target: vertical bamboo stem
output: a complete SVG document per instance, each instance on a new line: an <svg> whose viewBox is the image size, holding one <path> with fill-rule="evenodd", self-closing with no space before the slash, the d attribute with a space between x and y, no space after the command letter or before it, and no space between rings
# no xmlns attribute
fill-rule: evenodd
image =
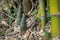
<svg viewBox="0 0 60 40"><path fill-rule="evenodd" d="M50 0L50 10L51 20L52 32L52 37L54 38L55 37L59 37L59 20L58 11L59 13L58 8L58 0ZM54 15L55 15L55 16L54 17Z"/></svg>
<svg viewBox="0 0 60 40"><path fill-rule="evenodd" d="M41 15L41 27L44 27L45 25L45 7L44 0L39 0L39 8L38 13L40 17Z"/></svg>
<svg viewBox="0 0 60 40"><path fill-rule="evenodd" d="M58 2L59 14L60 14L60 0L58 0ZM60 15L59 16L59 21L60 21ZM59 26L60 26L60 22L59 22ZM60 29L60 27L58 28ZM60 32L59 33L60 35Z"/></svg>

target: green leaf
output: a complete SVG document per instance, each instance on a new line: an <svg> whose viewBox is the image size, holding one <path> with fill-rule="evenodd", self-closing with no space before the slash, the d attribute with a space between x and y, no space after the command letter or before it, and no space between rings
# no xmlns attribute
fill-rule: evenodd
<svg viewBox="0 0 60 40"><path fill-rule="evenodd" d="M5 35L7 34L6 30L2 30L4 31L0 32L0 36Z"/></svg>
<svg viewBox="0 0 60 40"><path fill-rule="evenodd" d="M46 29L45 33L45 37L49 37L49 33Z"/></svg>
<svg viewBox="0 0 60 40"><path fill-rule="evenodd" d="M32 15L33 15L37 14L38 10L36 9L34 9L31 14Z"/></svg>

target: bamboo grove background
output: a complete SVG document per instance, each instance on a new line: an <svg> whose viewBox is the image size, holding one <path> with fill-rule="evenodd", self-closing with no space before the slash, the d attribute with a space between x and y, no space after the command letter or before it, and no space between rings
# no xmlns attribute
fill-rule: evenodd
<svg viewBox="0 0 60 40"><path fill-rule="evenodd" d="M0 0L0 40L60 40L60 0Z"/></svg>

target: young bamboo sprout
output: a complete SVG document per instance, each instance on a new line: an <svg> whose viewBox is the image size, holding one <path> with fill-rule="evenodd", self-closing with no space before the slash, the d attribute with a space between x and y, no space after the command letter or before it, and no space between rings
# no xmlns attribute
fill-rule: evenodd
<svg viewBox="0 0 60 40"><path fill-rule="evenodd" d="M21 22L20 25L21 30L20 28L21 33L22 32L26 31L26 27L27 29L26 24L26 17L24 13L22 16Z"/></svg>
<svg viewBox="0 0 60 40"><path fill-rule="evenodd" d="M21 9L22 8L18 8L18 11L17 16L15 22L16 24L20 24L22 16Z"/></svg>

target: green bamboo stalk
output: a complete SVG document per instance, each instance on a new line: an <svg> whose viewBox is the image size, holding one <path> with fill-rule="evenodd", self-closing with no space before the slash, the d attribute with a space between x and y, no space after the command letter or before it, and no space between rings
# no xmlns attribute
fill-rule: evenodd
<svg viewBox="0 0 60 40"><path fill-rule="evenodd" d="M40 18L41 16L41 27L44 27L46 23L45 16L45 6L44 2L45 4L44 0L39 0L39 8L38 13Z"/></svg>
<svg viewBox="0 0 60 40"><path fill-rule="evenodd" d="M58 5L59 11L60 13L60 0L58 0Z"/></svg>
<svg viewBox="0 0 60 40"><path fill-rule="evenodd" d="M58 6L58 0L49 0L50 4L50 10L51 20L52 32L52 38L57 37L59 37L59 20L58 11L59 13ZM54 15L55 15L55 16L54 17Z"/></svg>
<svg viewBox="0 0 60 40"><path fill-rule="evenodd" d="M60 14L60 0L58 0L58 2L59 14ZM59 16L59 22L60 20L60 15ZM60 22L59 25L60 26ZM60 32L59 31L59 33L60 33ZM59 27L59 28L60 28L60 27Z"/></svg>

